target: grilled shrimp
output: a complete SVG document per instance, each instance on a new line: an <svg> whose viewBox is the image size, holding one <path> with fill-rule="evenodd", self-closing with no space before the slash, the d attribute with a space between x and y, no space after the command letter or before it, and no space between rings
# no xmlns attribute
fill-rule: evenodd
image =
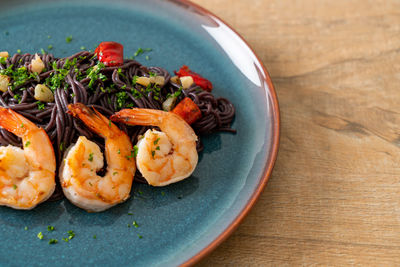
<svg viewBox="0 0 400 267"><path fill-rule="evenodd" d="M197 165L198 157L196 146L197 137L192 128L179 116L170 112L166 112L159 110L134 108L132 109L124 109L111 116L112 120L125 123L129 125L139 125L156 126L160 128L161 132L156 130L148 130L141 139L137 142L137 152L136 161L138 169L150 185L157 186L164 186L184 179L191 175Z"/></svg>
<svg viewBox="0 0 400 267"><path fill-rule="evenodd" d="M75 205L88 211L97 212L102 211L126 200L129 196L136 167L133 155L132 145L127 135L109 120L98 112L90 109L82 104L78 103L68 105L69 112L78 118L94 132L105 138L105 155L107 163L107 172L103 178L96 173L104 166L103 155L98 145L83 136L79 137L77 143L70 147L60 168L60 179L63 191L66 197Z"/></svg>
<svg viewBox="0 0 400 267"><path fill-rule="evenodd" d="M55 189L55 180L56 162L53 147L46 132L24 117L10 109L0 107L0 126L21 138L23 143L23 149L10 145L0 147L0 205L8 206L17 209L31 209L51 196Z"/></svg>

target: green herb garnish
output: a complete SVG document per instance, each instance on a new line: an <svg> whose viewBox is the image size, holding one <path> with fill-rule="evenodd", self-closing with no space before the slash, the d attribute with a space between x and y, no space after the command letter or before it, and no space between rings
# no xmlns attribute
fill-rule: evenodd
<svg viewBox="0 0 400 267"><path fill-rule="evenodd" d="M133 221L132 225L136 228L140 227L139 226L136 221Z"/></svg>
<svg viewBox="0 0 400 267"><path fill-rule="evenodd" d="M71 230L67 232L69 236L68 239L70 239L70 240L74 238L75 234L75 233Z"/></svg>
<svg viewBox="0 0 400 267"><path fill-rule="evenodd" d="M43 103L39 101L36 102L38 106L39 111L40 110L44 110L45 108L45 103Z"/></svg>
<svg viewBox="0 0 400 267"><path fill-rule="evenodd" d="M138 146L136 145L133 147L134 151L134 156L136 159L138 152Z"/></svg>
<svg viewBox="0 0 400 267"><path fill-rule="evenodd" d="M68 36L65 38L66 43L70 43L73 39L72 35Z"/></svg>
<svg viewBox="0 0 400 267"><path fill-rule="evenodd" d="M42 232L39 232L37 235L37 236L41 241L44 237L44 236Z"/></svg>
<svg viewBox="0 0 400 267"><path fill-rule="evenodd" d="M89 155L88 160L92 162L93 160L93 153L89 153Z"/></svg>
<svg viewBox="0 0 400 267"><path fill-rule="evenodd" d="M13 189L16 190L17 189L17 185L15 184L13 184Z"/></svg>
<svg viewBox="0 0 400 267"><path fill-rule="evenodd" d="M48 231L54 231L55 227L54 229L54 226L49 225L47 228Z"/></svg>
<svg viewBox="0 0 400 267"><path fill-rule="evenodd" d="M31 143L29 140L25 143L25 147L28 147Z"/></svg>
<svg viewBox="0 0 400 267"><path fill-rule="evenodd" d="M56 239L50 239L48 243L50 244L54 244L58 243L58 240Z"/></svg>

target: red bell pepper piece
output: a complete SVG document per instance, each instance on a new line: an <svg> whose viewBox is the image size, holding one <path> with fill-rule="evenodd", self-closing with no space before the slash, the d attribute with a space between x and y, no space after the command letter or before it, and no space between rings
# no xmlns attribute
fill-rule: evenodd
<svg viewBox="0 0 400 267"><path fill-rule="evenodd" d="M123 45L120 44L116 42L103 42L99 44L99 45L95 50L95 54L96 54L100 62L104 63L107 66L115 66L122 65L123 63Z"/></svg>
<svg viewBox="0 0 400 267"><path fill-rule="evenodd" d="M203 89L209 92L211 92L213 87L211 82L200 75L190 70L188 66L184 65L179 69L179 70L177 73L175 70L175 74L180 77L186 76L190 76L192 77L195 84L199 86Z"/></svg>
<svg viewBox="0 0 400 267"><path fill-rule="evenodd" d="M198 120L198 119L202 117L201 111L199 107L188 97L185 97L182 101L178 103L174 109L171 111L184 119L188 124L191 124Z"/></svg>

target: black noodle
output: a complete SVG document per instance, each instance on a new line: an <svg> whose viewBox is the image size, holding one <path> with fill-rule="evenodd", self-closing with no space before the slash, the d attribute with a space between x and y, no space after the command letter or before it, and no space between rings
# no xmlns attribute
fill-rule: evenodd
<svg viewBox="0 0 400 267"><path fill-rule="evenodd" d="M185 97L189 97L199 106L202 112L202 118L192 125L196 133L202 135L217 131L235 132L230 126L235 114L235 110L232 104L226 98L216 98L210 93L194 85L190 89L182 90L179 85L170 80L171 76L165 69L158 67L147 67L134 60L125 60L122 66L100 68L95 77L88 75L98 63L93 53L83 51L66 58L56 58L50 54L39 55L45 65L45 71L39 75L30 77L19 83L15 83L5 92L0 95L0 105L7 108L11 108L43 128L48 134L53 144L56 155L58 169L63 156L63 152L82 135L92 140L104 150L104 141L99 137L93 134L87 127L67 113L67 104L79 102L95 108L107 117L120 109L132 107L158 109L162 109L162 104L168 96L175 93L179 94L177 101L181 101ZM35 55L27 54L16 54L0 64L0 70L8 69L15 71L22 67L29 69L30 64ZM34 97L34 88L38 83L49 84L54 91L55 102L51 103L39 103ZM166 78L163 87L150 88L134 83L135 76L149 76L154 74ZM130 136L133 144L137 143L138 136L143 134L149 127L135 126L127 126L123 124L117 125ZM0 145L8 145L21 146L21 140L4 129L0 129ZM59 185L50 200L55 200L64 197ZM135 176L135 182L146 182L138 171ZM62 80L55 88L58 73L63 73ZM197 148L200 152L203 148L199 138Z"/></svg>

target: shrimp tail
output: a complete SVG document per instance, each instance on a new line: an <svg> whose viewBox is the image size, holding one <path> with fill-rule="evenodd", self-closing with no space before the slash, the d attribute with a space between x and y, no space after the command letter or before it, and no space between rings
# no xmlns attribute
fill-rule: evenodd
<svg viewBox="0 0 400 267"><path fill-rule="evenodd" d="M113 136L115 134L119 134L120 131L118 127L94 108L93 110L81 103L77 103L73 104L69 104L68 107L69 110L68 113L78 118L84 122L86 126L88 126L91 130L104 138L108 138Z"/></svg>
<svg viewBox="0 0 400 267"><path fill-rule="evenodd" d="M110 117L111 121L122 122L129 125L155 126L160 124L162 115L163 115L163 111L150 109L133 108L131 109L125 109L121 110Z"/></svg>
<svg viewBox="0 0 400 267"><path fill-rule="evenodd" d="M10 132L18 136L18 137L22 137L24 136L30 131L38 127L33 123L21 115L11 109L0 107L0 126Z"/></svg>

